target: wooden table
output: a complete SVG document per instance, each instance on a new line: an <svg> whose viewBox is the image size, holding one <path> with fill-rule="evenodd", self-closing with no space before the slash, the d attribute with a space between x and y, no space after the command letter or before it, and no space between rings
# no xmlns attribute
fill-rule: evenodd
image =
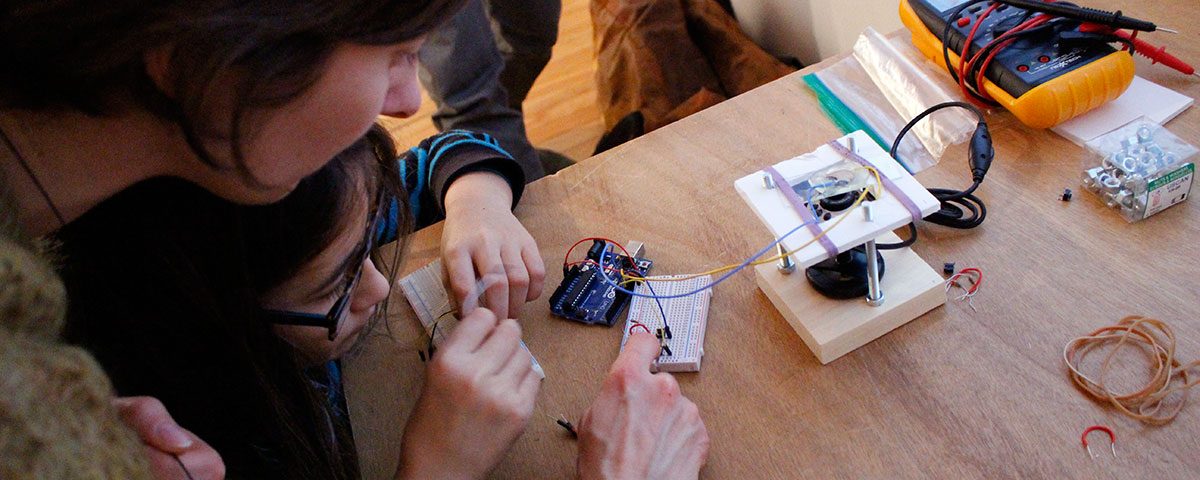
<svg viewBox="0 0 1200 480"><path fill-rule="evenodd" d="M1200 407L1191 405L1168 427L1146 427L1088 399L1070 383L1061 359L1067 340L1135 312L1168 320L1181 338L1178 349L1185 360L1200 357L1200 264L1194 249L1200 234L1200 207L1194 200L1132 225L1078 186L1083 150L1051 132L1026 129L1005 112L989 116L998 157L980 191L990 210L982 228L965 232L922 223L915 250L934 266L946 262L982 267L987 279L972 311L962 303L947 304L826 366L820 365L746 272L718 287L713 296L702 372L676 375L685 394L700 406L713 443L705 478L893 477L1179 478L1200 476ZM573 475L576 446L550 418L561 413L576 421L591 401L619 347L621 328L588 327L551 316L545 299L561 279L560 259L568 245L585 236L643 240L659 274L693 272L742 260L772 238L732 190L733 180L763 167L809 151L840 134L824 116L799 76L823 67L817 65L719 105L530 185L516 213L540 244L548 271L545 295L521 310L525 339L547 372L533 421L494 474L502 478L564 478ZM416 353L417 325L402 295L396 292L389 333L372 336L362 353L348 361L347 386L356 433L368 478L384 478L394 471L403 422L418 393L424 367ZM1182 35L1155 34L1144 38L1169 45L1174 55L1200 63L1200 11L1192 0L1142 2L1090 1L1091 6L1120 9L1183 31ZM925 185L961 188L968 183L964 146L952 147L940 165L917 175ZM1081 431L1092 424L1105 424L1116 430L1118 458L1089 459L1078 441ZM1138 59L1138 74L1193 97L1200 97L1200 81ZM439 225L412 236L405 272L437 257ZM1167 126L1180 137L1200 146L1200 109L1192 108ZM1079 192L1071 203L1057 200L1065 187Z"/></svg>

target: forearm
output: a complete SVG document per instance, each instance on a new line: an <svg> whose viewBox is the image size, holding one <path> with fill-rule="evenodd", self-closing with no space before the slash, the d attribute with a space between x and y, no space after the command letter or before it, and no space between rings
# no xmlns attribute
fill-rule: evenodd
<svg viewBox="0 0 1200 480"><path fill-rule="evenodd" d="M418 228L443 220L446 212L446 198L453 186L457 190L475 181L459 184L460 179L482 173L489 173L499 177L507 183L505 194L511 208L519 198L524 187L526 176L520 165L489 136L485 134L456 130L438 134L423 141L417 146L409 150L398 159L398 168L407 196L407 204Z"/></svg>
<svg viewBox="0 0 1200 480"><path fill-rule="evenodd" d="M489 171L476 171L464 174L456 178L447 188L444 200L444 204L447 217L478 209L507 211L512 203L513 192L507 180L499 175Z"/></svg>

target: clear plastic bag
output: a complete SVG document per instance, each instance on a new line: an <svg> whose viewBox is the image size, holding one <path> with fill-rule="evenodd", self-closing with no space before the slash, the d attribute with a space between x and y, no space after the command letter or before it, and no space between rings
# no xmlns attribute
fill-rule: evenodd
<svg viewBox="0 0 1200 480"><path fill-rule="evenodd" d="M1082 182L1085 188L1099 196L1111 208L1118 209L1128 222L1137 222L1188 199L1195 174L1195 166L1192 159L1199 151L1194 147L1146 117L1141 118L1087 143L1090 152L1084 160Z"/></svg>
<svg viewBox="0 0 1200 480"><path fill-rule="evenodd" d="M935 104L962 99L952 93L949 78L936 70L936 66L926 62L906 36L888 40L869 27L859 38L854 47L854 54L814 74L835 97L870 129L869 133L888 148L900 130L909 120ZM915 173L937 163L947 147L967 140L976 127L974 117L959 109L946 109L928 117L912 129L897 151L898 160L911 172Z"/></svg>

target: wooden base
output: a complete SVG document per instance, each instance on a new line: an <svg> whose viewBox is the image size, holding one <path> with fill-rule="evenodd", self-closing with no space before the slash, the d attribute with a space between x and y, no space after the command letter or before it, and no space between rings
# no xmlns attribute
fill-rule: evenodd
<svg viewBox="0 0 1200 480"><path fill-rule="evenodd" d="M837 300L825 297L812 288L800 268L788 276L780 272L773 263L756 266L756 275L759 286L821 362L826 364L945 303L944 278L911 249L881 251L886 264L881 286L884 296L884 303L877 307L868 306L864 298ZM881 243L891 243L899 240L894 234L888 233L878 239Z"/></svg>

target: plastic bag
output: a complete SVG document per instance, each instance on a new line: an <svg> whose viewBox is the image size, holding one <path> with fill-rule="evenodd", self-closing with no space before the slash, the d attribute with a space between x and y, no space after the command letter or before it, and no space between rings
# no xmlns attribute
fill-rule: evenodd
<svg viewBox="0 0 1200 480"><path fill-rule="evenodd" d="M887 150L901 129L911 119L929 107L942 102L960 100L949 87L949 78L936 72L936 66L927 63L906 37L887 39L869 27L859 38L854 47L854 54L812 75L835 99L821 99L827 111L838 108L825 102L838 103L849 111L839 114L861 121L868 133ZM936 164L948 146L967 140L975 129L976 119L961 109L946 109L928 117L911 130L897 150L897 159L905 168L914 173ZM812 85L817 82L806 79ZM839 122L845 131L846 126Z"/></svg>
<svg viewBox="0 0 1200 480"><path fill-rule="evenodd" d="M1142 117L1126 125L1087 143L1090 152L1084 160L1082 179L1083 185L1102 199L1108 207L1120 210L1123 217L1130 222L1140 221L1187 199L1195 176L1195 165L1191 159L1198 153L1197 149L1146 117Z"/></svg>

